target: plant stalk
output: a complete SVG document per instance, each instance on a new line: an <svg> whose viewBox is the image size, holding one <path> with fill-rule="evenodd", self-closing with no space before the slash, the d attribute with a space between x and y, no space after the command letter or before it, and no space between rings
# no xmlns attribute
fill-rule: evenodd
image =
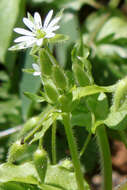
<svg viewBox="0 0 127 190"><path fill-rule="evenodd" d="M52 143L51 141L52 147L52 161L55 166L56 162L56 130L57 126L56 121L55 121L52 126Z"/></svg>
<svg viewBox="0 0 127 190"><path fill-rule="evenodd" d="M88 145L92 135L93 134L89 133L86 139L82 149L81 148L80 157L84 154L84 153L86 149L87 145Z"/></svg>
<svg viewBox="0 0 127 190"><path fill-rule="evenodd" d="M106 132L105 127L106 126L103 125L99 126L96 130L97 142L99 146L100 151L101 163L103 178L103 185L102 189L105 190L112 190L112 167L111 156L110 149L107 136Z"/></svg>
<svg viewBox="0 0 127 190"><path fill-rule="evenodd" d="M72 128L70 122L70 115L69 113L65 113L64 115L63 113L63 121L65 129L65 130L67 137L68 142L71 155L75 171L76 178L78 187L78 190L85 190L84 187L84 180L83 175L81 169L80 161L79 159L79 155L77 150L77 146L74 138Z"/></svg>

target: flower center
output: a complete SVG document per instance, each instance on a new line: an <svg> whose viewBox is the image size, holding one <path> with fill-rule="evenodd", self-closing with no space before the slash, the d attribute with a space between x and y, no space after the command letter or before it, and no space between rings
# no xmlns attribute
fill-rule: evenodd
<svg viewBox="0 0 127 190"><path fill-rule="evenodd" d="M40 29L39 28L36 32L36 35L37 39L45 38L43 37L47 34L45 32Z"/></svg>

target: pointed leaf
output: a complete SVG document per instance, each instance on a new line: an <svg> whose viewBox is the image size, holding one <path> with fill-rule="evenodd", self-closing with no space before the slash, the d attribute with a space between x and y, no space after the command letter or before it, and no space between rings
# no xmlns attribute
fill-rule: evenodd
<svg viewBox="0 0 127 190"><path fill-rule="evenodd" d="M39 96L33 93L28 92L24 92L24 95L31 99L32 100L36 102L44 102L45 100L45 98L41 96Z"/></svg>
<svg viewBox="0 0 127 190"><path fill-rule="evenodd" d="M116 85L109 86L105 87L101 86L103 87L95 85L90 85L92 86L80 87L76 88L72 90L73 96L73 100L77 99L81 99L79 98L94 94L102 92L107 92L109 93L114 91L116 86Z"/></svg>

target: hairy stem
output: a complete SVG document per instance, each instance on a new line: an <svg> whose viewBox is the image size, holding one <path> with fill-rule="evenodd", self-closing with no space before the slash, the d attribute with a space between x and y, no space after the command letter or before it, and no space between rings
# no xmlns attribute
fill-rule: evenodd
<svg viewBox="0 0 127 190"><path fill-rule="evenodd" d="M57 126L56 121L55 121L52 126L52 143L51 141L52 147L52 161L55 166L56 162L56 130Z"/></svg>
<svg viewBox="0 0 127 190"><path fill-rule="evenodd" d="M84 180L83 175L81 169L80 161L79 159L79 155L77 150L77 146L74 138L72 128L70 122L70 114L68 113L69 114L65 113L67 114L63 114L63 121L65 129L65 130L67 137L68 142L70 151L72 158L73 163L75 171L76 178L78 187L79 190L85 190L84 187Z"/></svg>
<svg viewBox="0 0 127 190"><path fill-rule="evenodd" d="M106 132L105 127L104 125L100 126L96 129L97 142L99 146L102 165L103 182L103 188L101 189L106 190L112 190L112 167L111 158L110 149L107 136Z"/></svg>
<svg viewBox="0 0 127 190"><path fill-rule="evenodd" d="M93 134L89 133L86 140L85 141L85 142L82 149L81 148L80 157L84 154L84 153L86 149L87 145L88 145L91 138L91 135Z"/></svg>

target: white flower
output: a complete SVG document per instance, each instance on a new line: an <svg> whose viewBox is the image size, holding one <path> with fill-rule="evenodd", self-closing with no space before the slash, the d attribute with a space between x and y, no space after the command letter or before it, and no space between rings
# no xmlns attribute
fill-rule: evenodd
<svg viewBox="0 0 127 190"><path fill-rule="evenodd" d="M35 12L33 18L29 13L28 18L23 18L23 21L25 25L30 29L28 30L27 30L20 28L15 28L14 31L19 34L21 34L24 36L19 37L14 40L15 43L19 43L18 44L8 49L13 50L23 49L31 47L36 44L38 46L42 46L43 42L43 40L47 38L47 39L52 38L55 36L54 30L55 32L58 28L59 30L59 25L57 25L61 17L62 16L55 17L55 18L51 20L51 19L53 15L53 10L50 10L45 19L44 22L43 27L42 24L41 18L39 14L40 13Z"/></svg>
<svg viewBox="0 0 127 190"><path fill-rule="evenodd" d="M40 76L41 74L40 68L39 65L38 65L34 63L33 62L32 66L34 70L33 75L36 76Z"/></svg>

